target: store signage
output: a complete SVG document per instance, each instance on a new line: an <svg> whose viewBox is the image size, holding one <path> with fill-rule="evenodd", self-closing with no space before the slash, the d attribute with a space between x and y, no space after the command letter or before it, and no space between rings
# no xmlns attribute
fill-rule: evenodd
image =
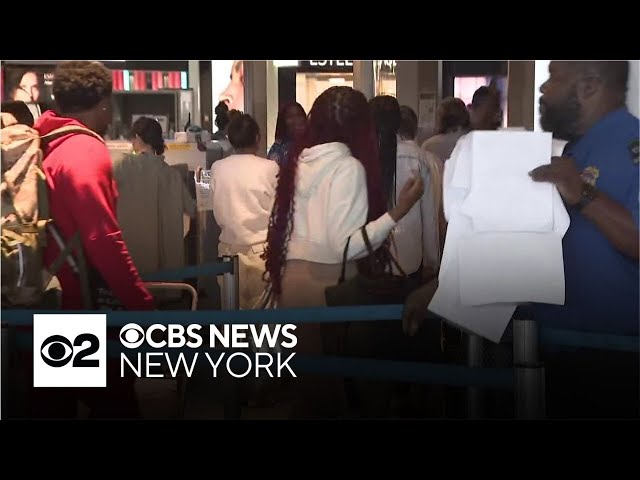
<svg viewBox="0 0 640 480"><path fill-rule="evenodd" d="M307 60L305 61L300 61L298 71L334 72L353 72L353 60Z"/></svg>
<svg viewBox="0 0 640 480"><path fill-rule="evenodd" d="M113 150L119 150L129 151L133 148L131 142L117 141L108 141L106 142L108 149Z"/></svg>
<svg viewBox="0 0 640 480"><path fill-rule="evenodd" d="M311 66L317 66L321 67L326 66L332 66L334 65L340 67L340 66L345 67L353 67L353 62L348 60L310 60L309 62Z"/></svg>
<svg viewBox="0 0 640 480"><path fill-rule="evenodd" d="M396 68L396 61L394 60L379 60L380 71L386 73L388 73L395 74Z"/></svg>
<svg viewBox="0 0 640 480"><path fill-rule="evenodd" d="M196 148L196 144L184 143L166 143L166 146L167 150L174 151L186 151L195 150Z"/></svg>

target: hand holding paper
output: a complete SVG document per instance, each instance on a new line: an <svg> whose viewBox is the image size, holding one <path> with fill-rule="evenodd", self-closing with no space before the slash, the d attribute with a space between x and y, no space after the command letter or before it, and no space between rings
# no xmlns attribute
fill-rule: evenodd
<svg viewBox="0 0 640 480"><path fill-rule="evenodd" d="M552 157L550 165L543 165L534 169L530 173L531 178L537 182L546 182L553 183L557 188L564 201L569 205L575 205L580 201L584 184L584 181L573 159L569 157Z"/></svg>

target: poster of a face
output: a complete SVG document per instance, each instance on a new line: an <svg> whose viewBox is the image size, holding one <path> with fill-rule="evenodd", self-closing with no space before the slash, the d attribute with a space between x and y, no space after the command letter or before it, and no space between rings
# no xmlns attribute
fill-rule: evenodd
<svg viewBox="0 0 640 480"><path fill-rule="evenodd" d="M12 93L13 94L11 99L15 101L32 102L37 102L40 96L41 80L36 72L32 71L26 71L20 78L17 83L13 85L14 87Z"/></svg>
<svg viewBox="0 0 640 480"><path fill-rule="evenodd" d="M3 97L9 101L36 102L39 100L43 82L42 75L30 70L12 70L10 69L5 71L4 85L5 89Z"/></svg>
<svg viewBox="0 0 640 480"><path fill-rule="evenodd" d="M53 76L52 68L34 67L26 67L10 65L3 67L3 88L2 101L21 101L27 103L48 103L53 101L53 97L51 91Z"/></svg>
<svg viewBox="0 0 640 480"><path fill-rule="evenodd" d="M243 60L212 60L212 110L214 111L219 102L225 102L230 110L234 110L244 111L244 64Z"/></svg>

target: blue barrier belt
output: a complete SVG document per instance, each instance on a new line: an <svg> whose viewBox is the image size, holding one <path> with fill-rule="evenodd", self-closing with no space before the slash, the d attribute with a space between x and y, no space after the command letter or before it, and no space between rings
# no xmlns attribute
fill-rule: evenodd
<svg viewBox="0 0 640 480"><path fill-rule="evenodd" d="M275 324L336 323L363 321L400 320L404 305L372 305L370 306L333 307L226 311L141 311L133 311L85 312L83 313L107 313L108 324L111 328L133 323L143 326L155 324L216 324ZM635 352L640 352L640 339L636 336L625 336L591 333L545 328L540 328L540 344ZM28 326L33 323L33 315L37 313L61 314L62 311L2 310L2 322L11 325L21 325ZM83 312L64 312L71 315Z"/></svg>
<svg viewBox="0 0 640 480"><path fill-rule="evenodd" d="M510 368L491 368L467 367L459 365L427 363L423 362L396 361L300 354L296 354L288 363L297 376L301 373L399 381L415 383L456 386L461 387L467 386L504 389L514 388L514 370ZM128 349L118 341L109 340L107 344L107 353L109 357L118 357L120 353L135 355L139 353L167 353L172 362L176 362L182 352L185 364L191 366L195 352L208 352L212 361L216 362L223 351L204 346L197 348L152 348L147 345L134 349ZM32 337L21 331L16 337L16 346L25 349L32 348ZM248 365L243 357L237 355L230 360L234 371L244 373L247 369ZM255 361L256 354L250 351L244 351L245 355ZM281 355L283 362L293 352L286 350ZM204 358L199 358L198 363L204 362L207 368L211 368L209 361ZM242 350L227 350L227 356ZM180 373L185 370L180 367Z"/></svg>
<svg viewBox="0 0 640 480"><path fill-rule="evenodd" d="M377 305L373 306L334 307L283 309L245 310L223 311L218 310L202 311L114 311L105 312L97 311L82 313L107 313L108 327L117 327L132 323L144 326L155 324L217 324L273 324L334 323L361 321L390 320L397 320L401 318L403 305ZM67 314L72 315L79 312L11 310L2 310L2 321L12 325L31 325L33 321L33 315L37 313L59 314Z"/></svg>
<svg viewBox="0 0 640 480"><path fill-rule="evenodd" d="M159 282L163 281L168 282L182 280L196 277L200 275L220 275L233 272L233 262L211 262L198 265L190 266L178 269L160 271L141 275L143 281L152 281Z"/></svg>
<svg viewBox="0 0 640 480"><path fill-rule="evenodd" d="M617 351L636 352L640 352L640 339L636 336L623 336L608 334L600 334L574 331L545 328L541 328L539 340L541 344L606 350Z"/></svg>

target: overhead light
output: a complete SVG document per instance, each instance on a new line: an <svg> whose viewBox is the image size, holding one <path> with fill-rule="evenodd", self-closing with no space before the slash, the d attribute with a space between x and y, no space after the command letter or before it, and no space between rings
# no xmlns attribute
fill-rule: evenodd
<svg viewBox="0 0 640 480"><path fill-rule="evenodd" d="M333 78L329 78L329 82L332 83L346 83L346 79L343 77L331 77Z"/></svg>
<svg viewBox="0 0 640 480"><path fill-rule="evenodd" d="M297 67L300 61L296 60L273 60L273 63L275 67Z"/></svg>

